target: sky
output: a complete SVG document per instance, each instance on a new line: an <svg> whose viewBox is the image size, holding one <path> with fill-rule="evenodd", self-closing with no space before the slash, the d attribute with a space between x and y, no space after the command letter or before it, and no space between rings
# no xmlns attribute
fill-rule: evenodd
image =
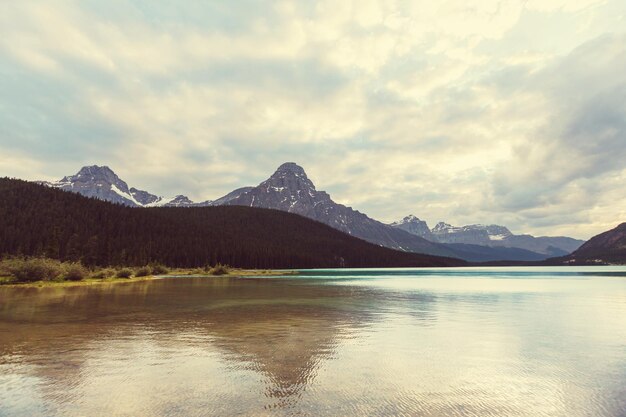
<svg viewBox="0 0 626 417"><path fill-rule="evenodd" d="M626 4L625 0L423 1L370 0L346 1L222 1L23 0L0 2L0 176L51 180L75 173L84 165L108 165L130 185L161 195L185 194L197 201L216 198L240 186L260 184L282 163L290 160L303 166L319 190L328 191L334 199L387 223L413 213L433 226L440 220L453 224L493 223L506 225L515 233L569 236L586 239L626 220Z"/></svg>

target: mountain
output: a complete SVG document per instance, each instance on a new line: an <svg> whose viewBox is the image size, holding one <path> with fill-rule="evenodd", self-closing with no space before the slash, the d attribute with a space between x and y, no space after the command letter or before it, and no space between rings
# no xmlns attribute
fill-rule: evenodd
<svg viewBox="0 0 626 417"><path fill-rule="evenodd" d="M243 194L253 189L255 187L243 187L235 190L229 193L222 197L212 201L210 205L217 206L226 204Z"/></svg>
<svg viewBox="0 0 626 417"><path fill-rule="evenodd" d="M156 207L140 209L107 202L21 180L0 178L0 255L44 255L63 260L80 260L90 265L144 265L151 262L160 262L172 267L196 267L219 262L238 267L253 268L385 267L457 266L466 264L460 260L398 251L372 244L301 216L274 210L246 207L227 206L211 207Z"/></svg>
<svg viewBox="0 0 626 417"><path fill-rule="evenodd" d="M513 247L503 247L491 246L492 241L499 241L513 235L506 227L495 225L472 225L460 227L455 227L443 222L438 223L432 230L428 228L427 223L413 215L409 215L397 222L389 224L393 227L399 228L432 241L441 243L446 247L454 252L455 257L474 262L487 262L504 260L515 261L539 261L545 259L549 256L543 254L524 249Z"/></svg>
<svg viewBox="0 0 626 417"><path fill-rule="evenodd" d="M135 197L135 195L143 201L154 201L159 198L144 191L135 189L131 192L126 182L122 181L108 166L98 166L94 165L82 167L77 174L64 177L61 180L53 182L40 182L43 184L66 191L78 193L87 197L91 197L120 204L132 206L138 206L143 205Z"/></svg>
<svg viewBox="0 0 626 417"><path fill-rule="evenodd" d="M490 242L490 235L484 227L478 227L475 225L459 227L455 227L443 222L439 222L431 231L436 241L443 243L458 243L479 245L488 246Z"/></svg>
<svg viewBox="0 0 626 417"><path fill-rule="evenodd" d="M432 241L436 241L433 235L426 222L420 219L413 215L408 215L401 220L397 222L391 223L390 226L407 231L407 232L421 237L428 240Z"/></svg>
<svg viewBox="0 0 626 417"><path fill-rule="evenodd" d="M127 204L125 205L135 206L139 205L144 206L152 205L160 203L163 199L146 191L140 190L133 187L129 189L130 193L135 200L129 202L133 204ZM86 187L84 192L77 191L82 195L89 196L89 189L90 188ZM104 167L94 167L97 168L111 170L106 166ZM106 201L111 201L110 199L104 198L99 198ZM122 202L123 205L125 202ZM72 191L71 189L68 191Z"/></svg>
<svg viewBox="0 0 626 417"><path fill-rule="evenodd" d="M561 256L570 253L579 247L582 241L563 237L535 237L528 235L513 235L506 227L495 225L473 225L457 227L441 222L431 230L425 222L412 215L390 225L383 224L352 208L335 203L326 192L317 190L301 166L290 162L280 166L270 178L255 187L243 187L235 190L218 199L195 203L185 196L163 197L129 186L108 167L95 165L83 167L78 173L54 182L39 182L51 187L132 207L193 207L231 205L241 205L279 210L297 214L323 223L343 232L376 244L405 251L460 258L471 261L498 260L529 261L541 258ZM501 250L495 247L525 250Z"/></svg>
<svg viewBox="0 0 626 417"><path fill-rule="evenodd" d="M570 255L569 256L558 259L559 263L574 264L626 264L626 223L622 223L615 228L593 237Z"/></svg>
<svg viewBox="0 0 626 417"><path fill-rule="evenodd" d="M454 251L456 257L472 262L514 261L532 262L545 260L548 256L538 253L519 248L509 247L493 247L469 244L453 243L449 243L444 245Z"/></svg>
<svg viewBox="0 0 626 417"><path fill-rule="evenodd" d="M536 237L529 235L515 235L506 227L492 224L488 225L477 224L458 227L441 221L427 233L428 225L423 221L412 215L406 217L401 221L392 223L391 226L405 230L437 243L447 244L447 246L460 244L484 246L495 248L513 248L522 249L526 252L508 252L512 254L517 253L522 256L511 260L523 260L528 261L537 260L533 254L539 254L542 259L569 254L581 246L584 241L566 237ZM468 257L460 252L468 250L474 252L472 248L464 248L457 246L452 246L457 256L469 260L477 260ZM493 260L500 254L507 252L491 252L496 256Z"/></svg>
<svg viewBox="0 0 626 417"><path fill-rule="evenodd" d="M91 197L132 207L178 206L191 206L196 204L189 200L186 196L180 195L170 198L166 198L154 195L146 191L140 190L133 187L129 188L126 182L122 180L107 166L101 166L94 165L82 167L77 174L71 176L67 176L58 181L51 182L39 181L39 183L51 187L80 194L87 197ZM208 201L197 205L208 205L212 202Z"/></svg>
<svg viewBox="0 0 626 417"><path fill-rule="evenodd" d="M552 257L566 255L573 252L579 248L585 241L562 236L552 237L547 236L535 237L531 235L523 234L525 235L514 235L495 243L494 245L508 247L516 247L525 249L540 253Z"/></svg>
<svg viewBox="0 0 626 417"><path fill-rule="evenodd" d="M281 165L271 177L254 187L229 200L224 204L254 207L267 208L297 214L323 223L348 234L382 246L413 252L444 256L454 256L454 252L445 247L404 231L379 222L358 211L351 208L334 202L326 192L317 190L315 186L307 176L303 168L293 162L288 162Z"/></svg>

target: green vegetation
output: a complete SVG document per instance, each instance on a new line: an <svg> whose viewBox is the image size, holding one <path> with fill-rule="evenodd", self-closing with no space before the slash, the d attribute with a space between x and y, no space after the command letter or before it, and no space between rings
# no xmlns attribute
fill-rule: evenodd
<svg viewBox="0 0 626 417"><path fill-rule="evenodd" d="M53 259L45 258L10 257L0 260L0 285L34 285L38 286L61 285L94 284L105 282L127 282L131 280L141 280L150 279L155 275L169 274L174 275L227 276L238 277L268 275L290 275L296 272L285 270L280 271L272 270L249 270L232 268L227 265L218 264L203 268L170 270L162 265L153 265L141 267L135 270L126 267L115 269L110 267L100 268L96 267L88 268L79 262L62 262Z"/></svg>
<svg viewBox="0 0 626 417"><path fill-rule="evenodd" d="M65 265L56 260L41 258L34 258L30 259L20 258L11 258L2 261L0 264L0 275L7 276L18 282L50 281L61 278Z"/></svg>
<svg viewBox="0 0 626 417"><path fill-rule="evenodd" d="M114 276L117 278L131 278L133 274L132 270L128 268L123 268L117 271L110 268L95 268L89 269L79 262L61 262L57 260L41 257L10 257L0 261L0 284L34 283L32 282L53 283L71 282L84 281L89 279L96 280L105 280ZM139 269L149 272L145 274L135 275L146 277L151 275L149 267L144 267Z"/></svg>
<svg viewBox="0 0 626 417"><path fill-rule="evenodd" d="M151 266L150 264L151 274L154 275L161 275L168 274L169 272L168 268L160 264L152 264Z"/></svg>
<svg viewBox="0 0 626 417"><path fill-rule="evenodd" d="M232 268L226 265L219 264L203 268L170 270L162 265L140 267L134 275L132 268L122 268L118 269L108 268L88 268L79 263L63 263L49 258L8 258L0 261L0 284L29 285L33 284L39 286L46 285L83 284L94 284L100 282L127 282L131 280L148 279L157 274L186 275L213 276L230 276L237 277L269 275L273 276L284 275L292 275L296 271L284 270L257 270ZM152 274L144 275L146 271L152 272Z"/></svg>
<svg viewBox="0 0 626 417"><path fill-rule="evenodd" d="M146 267L141 267L136 270L135 275L137 277L143 277L151 275L151 270L149 267L145 266Z"/></svg>
<svg viewBox="0 0 626 417"><path fill-rule="evenodd" d="M210 275L227 275L230 271L230 267L218 263L208 271Z"/></svg>
<svg viewBox="0 0 626 417"><path fill-rule="evenodd" d="M117 271L115 276L118 278L131 278L133 274L133 272L131 269L127 268L123 268Z"/></svg>
<svg viewBox="0 0 626 417"><path fill-rule="evenodd" d="M114 276L116 272L114 269L110 268L102 268L104 269L99 269L95 271L95 272L91 274L91 277L95 279L105 279L110 278Z"/></svg>
<svg viewBox="0 0 626 417"><path fill-rule="evenodd" d="M62 276L65 280L72 281L80 281L86 278L89 272L82 264L78 263L70 263L65 266L65 270Z"/></svg>

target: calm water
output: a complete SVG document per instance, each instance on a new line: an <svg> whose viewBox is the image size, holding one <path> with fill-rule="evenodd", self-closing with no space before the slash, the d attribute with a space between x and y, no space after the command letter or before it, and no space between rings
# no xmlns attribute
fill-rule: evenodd
<svg viewBox="0 0 626 417"><path fill-rule="evenodd" d="M284 416L626 416L626 268L586 268L536 268L302 271L299 277L246 279L224 278L168 278L155 281L72 288L0 288L0 416Z"/></svg>

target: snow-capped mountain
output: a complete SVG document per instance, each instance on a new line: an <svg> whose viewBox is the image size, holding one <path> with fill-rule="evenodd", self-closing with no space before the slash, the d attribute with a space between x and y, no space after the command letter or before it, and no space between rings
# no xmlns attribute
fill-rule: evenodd
<svg viewBox="0 0 626 417"><path fill-rule="evenodd" d="M168 198L157 196L146 191L137 189L133 187L129 188L127 183L121 179L107 166L101 166L94 165L82 167L77 174L65 177L58 181L51 182L43 181L39 182L43 184L66 191L75 192L85 196L134 207L181 206L204 205L210 204L210 202L195 204L185 196L181 195L172 198Z"/></svg>
<svg viewBox="0 0 626 417"><path fill-rule="evenodd" d="M492 241L498 241L513 235L505 226L491 225L484 225L478 224L456 227L444 222L439 222L431 231L436 241L443 243L459 243L485 245L487 246L491 245Z"/></svg>
<svg viewBox="0 0 626 417"><path fill-rule="evenodd" d="M396 222L391 223L390 226L398 228L431 241L436 241L431 232L426 222L413 215L408 215L401 220Z"/></svg>
<svg viewBox="0 0 626 417"><path fill-rule="evenodd" d="M575 251L585 241L564 237L536 237L529 235L514 235L507 227L493 224L489 225L476 224L457 227L441 221L427 233L423 230L428 229L427 223L412 216L407 216L402 221L391 223L393 227L401 228L431 241L446 244L456 244L477 245L491 247L518 248L548 256L561 256Z"/></svg>
<svg viewBox="0 0 626 417"><path fill-rule="evenodd" d="M161 198L155 202L144 205L147 207L155 207L164 206L171 207L192 206L196 204L187 197L183 195L179 195L169 198Z"/></svg>
<svg viewBox="0 0 626 417"><path fill-rule="evenodd" d="M281 165L270 178L258 185L225 202L226 205L239 205L266 208L280 210L301 215L318 221L349 234L380 245L403 250L439 255L454 256L454 253L447 248L377 221L356 210L334 202L326 192L318 191L301 166L290 162Z"/></svg>

